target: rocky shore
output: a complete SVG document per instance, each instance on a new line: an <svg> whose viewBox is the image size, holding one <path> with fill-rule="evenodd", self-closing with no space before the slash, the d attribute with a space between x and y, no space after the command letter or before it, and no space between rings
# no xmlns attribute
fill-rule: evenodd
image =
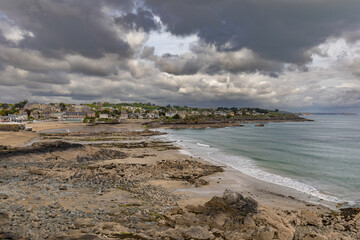
<svg viewBox="0 0 360 240"><path fill-rule="evenodd" d="M20 131L25 130L25 125L23 124L6 124L0 123L0 131L15 132L16 132Z"/></svg>
<svg viewBox="0 0 360 240"><path fill-rule="evenodd" d="M16 147L0 146L0 239L186 239L290 239L329 239L360 239L360 209L347 208L336 211L311 205L288 209L271 207L247 192L239 192L223 188L222 195L211 196L199 201L180 189L197 191L206 188L211 190L213 182L208 180L219 174L226 174L224 167L212 165L200 159L193 158L180 154L177 147L170 142L159 141L151 137L162 133L148 130L142 131L125 130L117 132L80 132L72 131L68 134L52 133L40 135L38 141L30 146Z"/></svg>
<svg viewBox="0 0 360 240"><path fill-rule="evenodd" d="M144 123L147 127L152 128L159 128L182 129L192 129L213 128L236 127L242 127L244 123L252 123L256 124L261 123L261 124L265 123L274 122L301 122L314 121L309 119L303 118L295 116L291 118L240 118L216 120L214 119L204 119L193 121L188 120L166 121L155 121Z"/></svg>

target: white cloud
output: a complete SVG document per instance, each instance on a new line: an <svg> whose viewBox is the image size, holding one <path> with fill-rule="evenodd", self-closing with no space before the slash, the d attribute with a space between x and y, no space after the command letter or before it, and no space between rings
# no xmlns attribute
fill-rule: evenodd
<svg viewBox="0 0 360 240"><path fill-rule="evenodd" d="M17 26L5 16L1 16L3 17L0 17L0 30L5 38L6 39L9 41L10 41L17 45L18 44L24 39L27 37L34 37L34 35L32 32L22 29Z"/></svg>

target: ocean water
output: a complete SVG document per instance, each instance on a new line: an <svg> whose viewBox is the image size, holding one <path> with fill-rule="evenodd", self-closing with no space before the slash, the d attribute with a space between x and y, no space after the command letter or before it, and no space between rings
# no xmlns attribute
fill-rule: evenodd
<svg viewBox="0 0 360 240"><path fill-rule="evenodd" d="M328 116L307 116L316 121L312 122L266 123L264 127L254 127L254 124L247 124L243 127L233 127L217 129L210 128L198 130L193 129L179 130L167 130L169 138L176 141L192 154L222 164L229 165L242 172L259 179L296 189L329 201L338 202L349 202L349 204L358 206L360 202L360 116Z"/></svg>

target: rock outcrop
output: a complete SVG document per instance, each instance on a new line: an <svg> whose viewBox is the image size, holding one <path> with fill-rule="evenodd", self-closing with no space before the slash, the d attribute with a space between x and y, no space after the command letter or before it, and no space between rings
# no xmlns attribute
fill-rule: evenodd
<svg viewBox="0 0 360 240"><path fill-rule="evenodd" d="M257 202L251 198L245 197L238 193L230 190L226 190L221 197L214 197L203 205L195 206L190 205L183 208L176 207L167 212L164 216L163 221L158 222L172 228L159 234L163 237L171 237L165 234L176 234L177 239L227 239L231 240L240 239L265 239L285 239L292 240L294 237L295 229L284 219L280 217L275 213L267 209L258 206ZM199 236L195 238L188 236L188 232L194 231L196 225L198 228Z"/></svg>
<svg viewBox="0 0 360 240"><path fill-rule="evenodd" d="M15 148L0 146L0 239L120 239L233 240L276 240L315 240L360 239L360 209L351 208L319 213L310 211L311 208L300 210L286 210L270 209L237 192L226 190L222 196L215 196L205 203L200 205L178 206L179 200L185 198L153 183L179 181L184 184L190 183L198 187L208 183L203 177L223 171L222 167L212 165L193 159L167 159L167 153L160 157L162 152L173 148L170 142L143 141L137 142L87 144L85 145L57 141L36 143L29 147ZM127 135L133 137L154 134L148 130ZM151 157L150 161L137 162L141 158ZM128 161L123 159L129 156L137 156Z"/></svg>
<svg viewBox="0 0 360 240"><path fill-rule="evenodd" d="M63 151L74 148L79 148L84 146L80 144L70 143L62 141L54 141L52 142L38 142L34 143L30 146L26 147L14 147L14 148L6 146L0 146L0 157L4 156L5 157L24 155L35 153L36 154L43 153L47 153L57 151Z"/></svg>
<svg viewBox="0 0 360 240"><path fill-rule="evenodd" d="M25 125L23 124L0 124L0 131L5 131L16 132L20 131L25 130Z"/></svg>
<svg viewBox="0 0 360 240"><path fill-rule="evenodd" d="M94 161L104 160L119 159L123 159L127 157L127 156L128 155L121 151L110 149L100 149L100 150L92 154L89 154L85 156L77 156L77 162L82 163Z"/></svg>

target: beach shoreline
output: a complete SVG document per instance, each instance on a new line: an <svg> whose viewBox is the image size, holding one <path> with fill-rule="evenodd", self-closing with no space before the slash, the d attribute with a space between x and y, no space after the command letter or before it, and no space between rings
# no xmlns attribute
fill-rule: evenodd
<svg viewBox="0 0 360 240"><path fill-rule="evenodd" d="M221 195L226 188L230 188L243 193L248 194L256 199L260 202L273 207L280 204L271 204L275 202L272 197L277 199L278 202L281 198L284 198L284 204L279 205L287 207L294 205L295 209L299 202L302 208L305 205L316 205L318 204L326 208L336 209L336 203L324 200L292 188L261 180L246 174L228 165L226 165L224 173L218 173L213 176L207 177L210 183L210 184L205 187L206 189L203 194L201 191L197 191L198 194L210 197L213 195ZM7 145L16 147L30 145L39 140L39 133L56 129L77 128L87 126L86 124L77 122L39 122L27 124L33 128L33 132L2 132L0 139L0 145ZM195 157L197 153L191 153L184 146L177 143L173 143L178 147L182 148L178 150L180 154L179 158L185 158L189 156L193 159L215 165L221 164L209 158L203 158ZM119 128L134 131L143 130L142 121L124 125L119 124L110 126L110 128ZM151 129L153 130L166 132L166 128L160 128L158 129ZM175 192L186 191L183 189L175 190ZM198 198L203 196L193 196ZM218 183L220 179L222 184ZM214 194L208 194L205 192L212 193ZM12 140L7 140L11 137Z"/></svg>
<svg viewBox="0 0 360 240"><path fill-rule="evenodd" d="M87 234L93 234L100 240L102 235L109 239L117 239L122 231L121 238L130 238L136 236L144 236L139 239L167 239L171 236L183 236L178 239L191 239L192 235L199 232L203 233L203 239L214 239L215 235L222 239L261 239L263 231L277 239L303 239L311 231L317 232L314 236L338 234L337 224L349 224L335 206L292 189L256 179L228 166L221 166L216 162L190 155L172 141L157 138L162 132L145 129L141 121L120 125L112 125L108 127L90 126L79 123L36 123L33 127L37 132L33 133L25 131L13 136L13 147L2 147L1 153L0 183L2 187L0 194L0 206L8 218L7 230L22 236L27 236L33 239L42 239L45 233L51 240L54 235L76 239ZM32 222L21 218L31 219L26 211L33 212L41 216L38 220L45 226L39 228ZM10 133L0 133L0 141L0 145L8 145L9 141L1 137ZM239 206L233 209L229 199L236 196ZM65 129L69 132L65 135L53 131L55 129ZM358 233L346 230L350 240ZM219 212L217 204L228 206ZM67 218L67 211L73 212L73 218ZM52 214L58 215L57 220L51 220ZM323 227L324 220L332 223ZM29 141L37 143L27 147ZM242 210L234 217L234 211ZM230 226L224 223L233 222ZM236 220L241 216L242 221ZM26 207L19 209L19 205ZM350 219L356 219L355 215Z"/></svg>
<svg viewBox="0 0 360 240"><path fill-rule="evenodd" d="M221 195L224 190L228 188L239 192L249 196L260 202L262 204L272 208L291 209L304 208L312 206L318 208L335 210L338 203L320 198L293 188L262 180L249 175L231 166L204 155L200 156L201 155L193 151L177 141L173 143L180 147L179 152L197 160L202 161L217 166L224 166L224 172L213 174L215 175L206 177L210 184L194 191L188 192L197 198L201 198L202 195L210 197L212 195ZM154 136L154 138L173 140L167 135L163 135L161 136ZM163 131L167 133L164 129L153 129L159 131ZM186 191L186 189L180 189L180 191Z"/></svg>

